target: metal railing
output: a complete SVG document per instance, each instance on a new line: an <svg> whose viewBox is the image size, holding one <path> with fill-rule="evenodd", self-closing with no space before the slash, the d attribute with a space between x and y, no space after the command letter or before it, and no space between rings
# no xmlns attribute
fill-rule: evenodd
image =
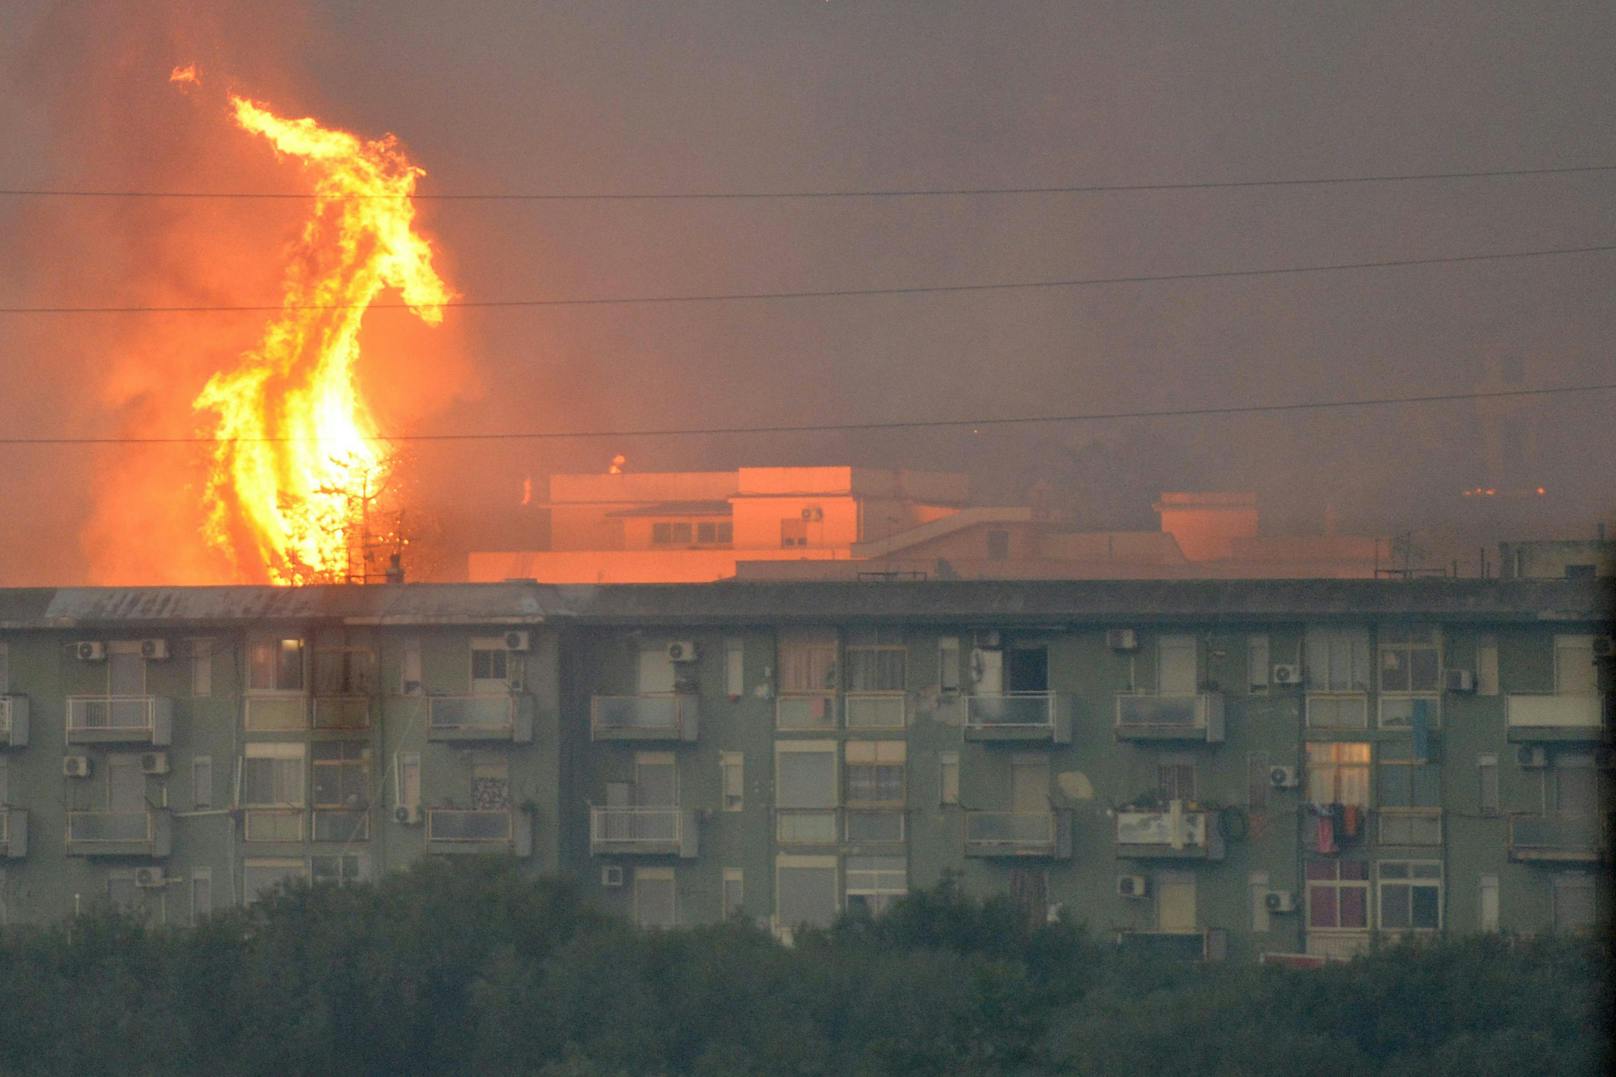
<svg viewBox="0 0 1616 1077"><path fill-rule="evenodd" d="M486 810L435 808L428 808L426 818L426 835L429 842L509 844L514 838L513 810L509 809Z"/></svg>
<svg viewBox="0 0 1616 1077"><path fill-rule="evenodd" d="M1115 730L1118 737L1212 740L1222 740L1222 697L1214 692L1178 695L1136 694L1118 694L1115 698Z"/></svg>
<svg viewBox="0 0 1616 1077"><path fill-rule="evenodd" d="M1056 725L1057 695L1051 692L1011 692L995 694L974 694L966 697L966 725L968 729L1011 730L1048 730L1052 735Z"/></svg>
<svg viewBox="0 0 1616 1077"><path fill-rule="evenodd" d="M243 812L243 837L245 842L301 842L303 835L303 810L299 808L245 808Z"/></svg>
<svg viewBox="0 0 1616 1077"><path fill-rule="evenodd" d="M907 723L907 693L903 691L848 691L843 698L846 727L851 730L864 729L903 729Z"/></svg>
<svg viewBox="0 0 1616 1077"><path fill-rule="evenodd" d="M1029 849L1052 848L1056 841L1056 815L1052 812L968 811L965 815L965 839L968 846L989 846L1010 849Z"/></svg>
<svg viewBox="0 0 1616 1077"><path fill-rule="evenodd" d="M160 744L168 744L172 715L172 700L163 697L144 695L75 695L67 697L67 732L69 740L137 740Z"/></svg>
<svg viewBox="0 0 1616 1077"><path fill-rule="evenodd" d="M786 808L775 810L776 843L783 845L832 845L838 843L838 808L820 808L808 809Z"/></svg>
<svg viewBox="0 0 1616 1077"><path fill-rule="evenodd" d="M684 811L676 806L660 807L591 807L591 843L596 846L662 844L677 847L683 838Z"/></svg>
<svg viewBox="0 0 1616 1077"><path fill-rule="evenodd" d="M312 702L312 725L314 729L360 730L369 728L371 721L371 697L363 694L344 694L340 695L315 695Z"/></svg>
<svg viewBox="0 0 1616 1077"><path fill-rule="evenodd" d="M834 692L808 694L782 695L776 699L776 725L778 729L821 731L837 729L837 698Z"/></svg>
<svg viewBox="0 0 1616 1077"><path fill-rule="evenodd" d="M1506 728L1511 731L1527 731L1556 729L1597 734L1602 730L1604 722L1604 698L1595 694L1583 695L1525 694L1506 694Z"/></svg>
<svg viewBox="0 0 1616 1077"><path fill-rule="evenodd" d="M491 737L513 735L516 727L516 697L507 693L489 694L444 695L428 697L428 723L429 735L473 734Z"/></svg>
<svg viewBox="0 0 1616 1077"><path fill-rule="evenodd" d="M148 809L135 811L84 811L72 810L67 813L67 839L69 843L89 847L100 845L130 845L155 842L158 828L157 812Z"/></svg>
<svg viewBox="0 0 1616 1077"><path fill-rule="evenodd" d="M1602 816L1594 815L1571 815L1528 813L1513 813L1508 818L1508 845L1511 856L1518 859L1542 859L1587 860L1600 858L1605 848L1608 835Z"/></svg>
<svg viewBox="0 0 1616 1077"><path fill-rule="evenodd" d="M669 692L626 695L593 695L591 702L591 731L594 739L632 739L636 738L683 739L697 717L697 698L694 694Z"/></svg>

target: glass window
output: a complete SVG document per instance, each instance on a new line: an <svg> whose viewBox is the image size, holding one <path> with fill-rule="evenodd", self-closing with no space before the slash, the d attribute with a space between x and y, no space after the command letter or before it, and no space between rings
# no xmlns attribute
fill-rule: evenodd
<svg viewBox="0 0 1616 1077"><path fill-rule="evenodd" d="M676 912L676 886L673 868L636 868L634 874L634 889L633 898L635 923L641 927L654 928L671 928L677 923Z"/></svg>
<svg viewBox="0 0 1616 1077"><path fill-rule="evenodd" d="M1406 625L1388 625L1379 630L1380 690L1384 692L1436 692L1439 686L1440 664L1437 633L1432 626Z"/></svg>
<svg viewBox="0 0 1616 1077"><path fill-rule="evenodd" d="M313 746L313 800L315 808L335 808L358 809L368 806L370 747L362 742L316 742Z"/></svg>
<svg viewBox="0 0 1616 1077"><path fill-rule="evenodd" d="M738 700L745 692L744 667L744 643L741 639L732 638L724 640L725 656L726 690L729 697L733 700Z"/></svg>
<svg viewBox="0 0 1616 1077"><path fill-rule="evenodd" d="M342 647L344 648L321 648L314 651L313 657L315 694L324 696L365 695L375 691L375 654L367 649Z"/></svg>
<svg viewBox="0 0 1616 1077"><path fill-rule="evenodd" d="M213 653L213 640L204 638L190 640L192 696L196 698L205 698L211 696L211 680ZM0 691L3 691L3 675L0 675ZM4 658L0 658L1 666Z"/></svg>
<svg viewBox="0 0 1616 1077"><path fill-rule="evenodd" d="M500 759L474 760L471 770L471 803L474 811L505 811L511 807L511 797L508 760Z"/></svg>
<svg viewBox="0 0 1616 1077"><path fill-rule="evenodd" d="M776 794L777 806L783 808L832 808L837 806L836 754L833 746L806 748L777 744L777 783Z"/></svg>
<svg viewBox="0 0 1616 1077"><path fill-rule="evenodd" d="M279 639L257 638L249 641L249 690L266 692L302 692L304 688L304 641L300 639Z"/></svg>
<svg viewBox="0 0 1616 1077"><path fill-rule="evenodd" d="M503 681L508 679L508 662L509 652L502 648L483 647L474 645L472 649L472 680L477 681Z"/></svg>
<svg viewBox="0 0 1616 1077"><path fill-rule="evenodd" d="M1441 864L1435 861L1383 861L1378 864L1379 924L1383 930L1435 930L1441 927Z"/></svg>
<svg viewBox="0 0 1616 1077"><path fill-rule="evenodd" d="M742 811L744 802L744 774L743 753L726 751L720 753L720 759L723 805L724 811Z"/></svg>
<svg viewBox="0 0 1616 1077"><path fill-rule="evenodd" d="M781 692L787 694L821 693L835 690L837 683L837 645L834 637L795 641L782 640L779 650L779 684Z"/></svg>
<svg viewBox="0 0 1616 1077"><path fill-rule="evenodd" d="M1498 775L1498 758L1496 754L1482 754L1478 758L1479 809L1483 815L1497 815L1500 809Z"/></svg>
<svg viewBox="0 0 1616 1077"><path fill-rule="evenodd" d="M311 857L311 874L313 884L344 885L362 881L366 876L365 858L359 854L322 854Z"/></svg>
<svg viewBox="0 0 1616 1077"><path fill-rule="evenodd" d="M1496 636L1488 633L1477 637L1476 652L1476 670L1477 694L1486 696L1495 695L1499 693L1499 667L1498 646Z"/></svg>
<svg viewBox="0 0 1616 1077"><path fill-rule="evenodd" d="M1479 880L1479 907L1478 930L1485 932L1496 932L1499 927L1499 881L1497 875L1482 875Z"/></svg>
<svg viewBox="0 0 1616 1077"><path fill-rule="evenodd" d="M1337 929L1368 930L1368 864L1360 861L1316 860L1306 863L1307 892L1306 901L1309 927L1315 929Z"/></svg>
<svg viewBox="0 0 1616 1077"><path fill-rule="evenodd" d="M403 641L402 647L400 673L400 693L406 695L420 694L423 689L422 654L421 640L417 638L408 638Z"/></svg>
<svg viewBox="0 0 1616 1077"><path fill-rule="evenodd" d="M1370 806L1370 744L1363 742L1310 742L1306 744L1308 799L1315 804L1348 804L1366 808Z"/></svg>
<svg viewBox="0 0 1616 1077"><path fill-rule="evenodd" d="M938 640L938 653L939 672L938 681L939 690L943 693L957 693L960 689L960 676L961 670L960 647L958 638L949 637Z"/></svg>
<svg viewBox="0 0 1616 1077"><path fill-rule="evenodd" d="M742 868L724 868L722 884L722 914L725 920L744 914L744 877Z"/></svg>
<svg viewBox="0 0 1616 1077"><path fill-rule="evenodd" d="M880 646L876 647L848 647L846 651L847 675L847 690L855 692L900 692L906 689L906 667L907 649L901 646Z"/></svg>
<svg viewBox="0 0 1616 1077"><path fill-rule="evenodd" d="M192 869L189 882L192 924L196 923L211 913L213 908L211 867L198 867Z"/></svg>
<svg viewBox="0 0 1616 1077"><path fill-rule="evenodd" d="M1369 636L1366 628L1344 628L1309 626L1306 631L1306 681L1309 690L1319 692L1366 692L1369 687Z"/></svg>
<svg viewBox="0 0 1616 1077"><path fill-rule="evenodd" d="M1157 768L1159 794L1163 800L1171 801L1175 799L1189 801L1196 800L1196 769L1193 763L1174 763L1172 764L1159 764Z"/></svg>
<svg viewBox="0 0 1616 1077"><path fill-rule="evenodd" d="M845 863L845 883L846 907L849 912L862 912L872 916L881 914L896 900L907 892L907 865L904 857L869 857L849 856Z"/></svg>
<svg viewBox="0 0 1616 1077"><path fill-rule="evenodd" d="M1562 695L1588 695L1597 693L1596 670L1593 661L1593 644L1591 636L1581 635L1577 636L1556 636L1554 640L1554 659L1555 693Z"/></svg>
<svg viewBox="0 0 1616 1077"><path fill-rule="evenodd" d="M1249 636L1247 646L1248 686L1255 688L1269 686L1271 672L1270 653L1270 640L1268 634L1254 634Z"/></svg>
<svg viewBox="0 0 1616 1077"><path fill-rule="evenodd" d="M828 926L838 913L837 870L835 857L781 857L776 862L776 919L780 927L790 930L802 925Z"/></svg>
<svg viewBox="0 0 1616 1077"><path fill-rule="evenodd" d="M213 802L213 771L211 757L207 756L193 756L192 770L193 807L199 809L210 808Z"/></svg>
<svg viewBox="0 0 1616 1077"><path fill-rule="evenodd" d="M1425 765L1404 761L1390 761L1383 759L1377 766L1377 803L1383 807L1436 807L1440 805L1439 768L1433 765Z"/></svg>
<svg viewBox="0 0 1616 1077"><path fill-rule="evenodd" d="M246 806L269 807L302 807L304 800L304 746L300 744L274 743L248 743L245 748L242 774L241 803Z"/></svg>
<svg viewBox="0 0 1616 1077"><path fill-rule="evenodd" d="M261 899L277 885L308 877L303 860L289 859L247 859L243 868L243 893L245 903L249 905Z"/></svg>
<svg viewBox="0 0 1616 1077"><path fill-rule="evenodd" d="M960 760L958 752L944 752L938 754L940 775L940 803L946 805L954 805L959 803Z"/></svg>
<svg viewBox="0 0 1616 1077"><path fill-rule="evenodd" d="M845 747L847 804L865 803L902 804L904 799L906 744L900 741L849 741Z"/></svg>

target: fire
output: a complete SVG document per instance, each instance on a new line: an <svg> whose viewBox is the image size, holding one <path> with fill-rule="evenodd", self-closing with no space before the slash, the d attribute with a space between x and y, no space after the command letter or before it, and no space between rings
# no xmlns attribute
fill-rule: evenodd
<svg viewBox="0 0 1616 1077"><path fill-rule="evenodd" d="M391 135L370 142L307 118L287 119L254 102L232 96L235 122L244 130L268 139L278 154L299 158L314 180L313 212L291 252L279 313L269 321L256 348L243 354L235 369L215 373L192 405L215 414L216 447L208 484L210 513L205 533L210 543L240 560L242 548L255 548L268 580L293 584L363 579L365 556L362 520L389 478L393 462L358 383L359 332L366 309L385 288L398 288L407 307L430 326L440 324L451 292L432 267L433 247L416 229L412 195L423 170L409 162Z"/></svg>
<svg viewBox="0 0 1616 1077"><path fill-rule="evenodd" d="M169 82L181 86L200 84L200 75L197 67L194 63L181 66L176 66L170 71Z"/></svg>

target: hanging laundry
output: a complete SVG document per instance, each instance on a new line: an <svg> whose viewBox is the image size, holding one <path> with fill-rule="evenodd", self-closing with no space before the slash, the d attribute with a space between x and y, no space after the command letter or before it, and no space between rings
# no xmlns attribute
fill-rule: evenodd
<svg viewBox="0 0 1616 1077"><path fill-rule="evenodd" d="M1347 840L1353 840L1358 837L1363 819L1362 809L1356 804L1345 805L1343 824L1343 834Z"/></svg>
<svg viewBox="0 0 1616 1077"><path fill-rule="evenodd" d="M1337 852L1337 847L1335 841L1335 830L1333 818L1327 814L1319 816L1317 820L1316 851L1322 854L1333 854Z"/></svg>

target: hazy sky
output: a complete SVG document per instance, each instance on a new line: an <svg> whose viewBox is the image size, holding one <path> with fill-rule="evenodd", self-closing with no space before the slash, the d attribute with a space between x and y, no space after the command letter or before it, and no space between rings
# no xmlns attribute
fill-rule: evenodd
<svg viewBox="0 0 1616 1077"><path fill-rule="evenodd" d="M422 191L555 193L795 191L1249 180L1616 164L1616 5L1496 3L695 3L58 3L7 0L0 8L0 187L299 191L299 171L229 124L224 87L371 136L393 131L428 173ZM457 312L435 333L399 313L372 314L367 373L394 427L436 431L617 429L852 422L1271 403L1474 390L1489 364L1519 356L1534 386L1616 380L1616 253L1218 281L941 295ZM1234 190L863 200L436 202L422 208L453 284L470 299L808 290L1179 273L1589 246L1616 242L1616 172L1549 177ZM1541 480L1552 493L1510 526L1586 530L1613 509L1613 392L1517 408L1535 468L1491 477L1472 405L949 432L521 444L419 450L421 489L457 533L497 525L527 474L600 467L619 450L639 469L821 462L969 468L983 502L1012 502L1041 477L1101 525L1151 525L1150 499L1161 487L1255 488L1275 525L1311 526L1327 501L1352 528L1474 529L1458 490L1479 482ZM276 301L281 255L307 208L294 203L74 202L0 197L0 305ZM253 343L262 316L0 316L0 426L9 434L192 433L189 402L210 372ZM184 531L196 498L184 450L0 448L0 509L26 526L0 529L0 583L161 576L161 565L106 554L147 502L118 494L174 478L150 512ZM165 83L170 66L199 62L205 90L187 98Z"/></svg>

